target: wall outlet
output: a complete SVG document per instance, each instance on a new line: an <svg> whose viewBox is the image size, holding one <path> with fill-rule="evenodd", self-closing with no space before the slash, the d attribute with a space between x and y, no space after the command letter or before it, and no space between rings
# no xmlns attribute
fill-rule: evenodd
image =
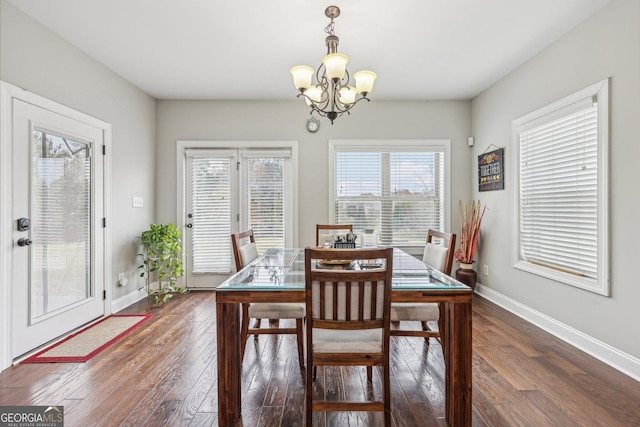
<svg viewBox="0 0 640 427"><path fill-rule="evenodd" d="M118 286L126 286L128 282L128 280L125 276L125 274L123 271L122 273L118 273Z"/></svg>
<svg viewBox="0 0 640 427"><path fill-rule="evenodd" d="M143 197L135 196L132 199L132 206L135 208L142 208L144 204L143 203Z"/></svg>
<svg viewBox="0 0 640 427"><path fill-rule="evenodd" d="M483 275L488 276L489 274L489 266L486 264L484 264L483 267Z"/></svg>

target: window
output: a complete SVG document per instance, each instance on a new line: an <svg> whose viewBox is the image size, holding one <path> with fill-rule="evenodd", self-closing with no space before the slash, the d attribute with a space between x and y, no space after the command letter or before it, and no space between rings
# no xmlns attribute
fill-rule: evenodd
<svg viewBox="0 0 640 427"><path fill-rule="evenodd" d="M603 81L550 105L514 121L514 131L518 155L517 209L518 217L516 267L558 281L605 295L609 295L607 194L608 182L608 81Z"/></svg>
<svg viewBox="0 0 640 427"><path fill-rule="evenodd" d="M330 207L330 220L335 223L353 224L355 234L361 234L366 230L373 230L378 236L380 244L406 248L424 246L428 229L445 230L448 226L448 160L449 140L401 141L360 141L330 141L330 186L332 193Z"/></svg>

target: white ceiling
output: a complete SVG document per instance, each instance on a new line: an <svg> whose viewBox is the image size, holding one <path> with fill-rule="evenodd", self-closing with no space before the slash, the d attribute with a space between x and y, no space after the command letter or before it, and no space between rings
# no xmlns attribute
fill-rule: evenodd
<svg viewBox="0 0 640 427"><path fill-rule="evenodd" d="M275 100L296 99L289 70L293 65L304 64L317 68L326 52L324 27L330 22L323 13L326 6L336 4L342 12L335 22L335 32L340 38L339 51L350 56L348 70L371 69L379 74L371 99L409 100L471 99L612 0L408 0L392 1L370 0L238 0L232 1L210 0L6 0L33 18L157 99L256 99Z"/></svg>

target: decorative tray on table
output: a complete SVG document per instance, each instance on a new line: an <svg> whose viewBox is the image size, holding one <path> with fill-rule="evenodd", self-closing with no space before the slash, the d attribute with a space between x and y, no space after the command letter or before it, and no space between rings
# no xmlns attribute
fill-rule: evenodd
<svg viewBox="0 0 640 427"><path fill-rule="evenodd" d="M384 264L383 265L383 260L379 259L369 259L367 260L359 260L358 263L361 268L370 268L368 269L382 268Z"/></svg>

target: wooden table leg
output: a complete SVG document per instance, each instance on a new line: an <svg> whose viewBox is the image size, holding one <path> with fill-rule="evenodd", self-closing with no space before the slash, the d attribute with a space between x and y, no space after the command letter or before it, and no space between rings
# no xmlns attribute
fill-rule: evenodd
<svg viewBox="0 0 640 427"><path fill-rule="evenodd" d="M449 426L471 426L472 419L472 303L448 303L445 310L445 332L446 336L444 354L446 371L445 375L446 389L446 416Z"/></svg>
<svg viewBox="0 0 640 427"><path fill-rule="evenodd" d="M217 325L218 389L218 426L236 426L241 419L241 370L239 312L238 304L216 303Z"/></svg>

